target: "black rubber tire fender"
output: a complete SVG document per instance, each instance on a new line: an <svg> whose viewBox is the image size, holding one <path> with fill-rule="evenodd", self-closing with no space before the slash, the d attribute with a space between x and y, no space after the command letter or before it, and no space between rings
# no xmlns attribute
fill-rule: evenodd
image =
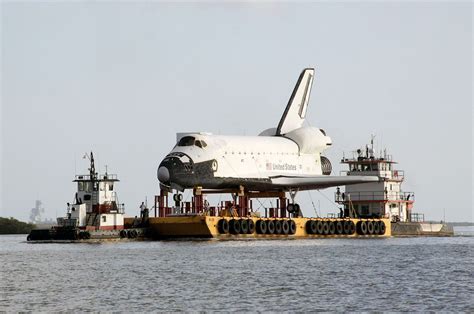
<svg viewBox="0 0 474 314"><path fill-rule="evenodd" d="M367 221L367 234L371 235L374 234L374 222L372 221Z"/></svg>
<svg viewBox="0 0 474 314"><path fill-rule="evenodd" d="M248 219L247 223L248 225L248 232L246 233L250 234L253 234L255 231L255 224L253 220L252 219Z"/></svg>
<svg viewBox="0 0 474 314"><path fill-rule="evenodd" d="M282 220L281 223L282 229L282 233L286 235L290 234L289 233L289 222L286 220Z"/></svg>
<svg viewBox="0 0 474 314"><path fill-rule="evenodd" d="M274 234L275 232L275 224L273 220L268 220L267 223L267 229L266 233L269 234Z"/></svg>
<svg viewBox="0 0 474 314"><path fill-rule="evenodd" d="M324 225L323 221L319 220L316 223L316 234L320 234L320 235L324 234Z"/></svg>
<svg viewBox="0 0 474 314"><path fill-rule="evenodd" d="M229 229L231 234L239 234L240 232L240 224L239 220L233 219L231 219L229 223Z"/></svg>
<svg viewBox="0 0 474 314"><path fill-rule="evenodd" d="M329 233L329 225L328 221L323 221L323 233L324 235L328 235Z"/></svg>
<svg viewBox="0 0 474 314"><path fill-rule="evenodd" d="M343 234L344 232L343 224L342 221L337 221L335 224L335 233L338 234Z"/></svg>
<svg viewBox="0 0 474 314"><path fill-rule="evenodd" d="M366 221L359 221L357 224L357 233L360 235L366 235L367 233L367 225Z"/></svg>
<svg viewBox="0 0 474 314"><path fill-rule="evenodd" d="M127 230L121 230L120 233L119 232L121 238L126 238L128 237Z"/></svg>
<svg viewBox="0 0 474 314"><path fill-rule="evenodd" d="M343 233L347 235L351 234L350 233L350 229L351 231L350 225L351 221L347 220L345 221L343 221Z"/></svg>
<svg viewBox="0 0 474 314"><path fill-rule="evenodd" d="M218 222L218 230L220 234L227 234L229 231L229 222L225 219L220 219Z"/></svg>
<svg viewBox="0 0 474 314"><path fill-rule="evenodd" d="M289 233L291 234L295 234L296 232L296 224L294 220L289 220Z"/></svg>
<svg viewBox="0 0 474 314"><path fill-rule="evenodd" d="M379 221L374 221L374 224L373 222L374 229L373 234L378 235L380 232L380 225Z"/></svg>
<svg viewBox="0 0 474 314"><path fill-rule="evenodd" d="M328 221L328 225L329 231L328 229L328 234L333 235L335 234L336 230L334 221Z"/></svg>
<svg viewBox="0 0 474 314"><path fill-rule="evenodd" d="M356 227L354 222L353 221L349 221L350 230L349 234L352 235L356 232Z"/></svg>
<svg viewBox="0 0 474 314"><path fill-rule="evenodd" d="M308 234L316 234L317 232L317 222L314 220L309 220L306 224L306 229Z"/></svg>
<svg viewBox="0 0 474 314"><path fill-rule="evenodd" d="M282 232L282 224L281 220L275 220L275 234L281 234Z"/></svg>
<svg viewBox="0 0 474 314"><path fill-rule="evenodd" d="M256 229L258 234L266 234L267 230L267 224L265 220L258 220L256 225Z"/></svg>
<svg viewBox="0 0 474 314"><path fill-rule="evenodd" d="M247 219L242 219L239 221L240 225L240 233L243 234L247 234L248 232L248 223Z"/></svg>
<svg viewBox="0 0 474 314"><path fill-rule="evenodd" d="M384 222L385 221L380 221L379 224L379 229L380 229L379 233L380 235L384 235L386 231L386 226Z"/></svg>

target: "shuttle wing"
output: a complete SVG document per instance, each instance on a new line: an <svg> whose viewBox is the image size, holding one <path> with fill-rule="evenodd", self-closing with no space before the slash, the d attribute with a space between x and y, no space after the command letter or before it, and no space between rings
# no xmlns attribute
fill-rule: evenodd
<svg viewBox="0 0 474 314"><path fill-rule="evenodd" d="M330 176L323 175L319 176L280 176L270 177L273 186L279 186L286 189L297 189L301 190L320 189L336 186L365 183L376 182L380 180L378 176Z"/></svg>
<svg viewBox="0 0 474 314"><path fill-rule="evenodd" d="M314 75L314 68L308 68L303 70L299 77L296 85L294 89L284 112L277 128L276 135L283 135L295 129L302 127L304 122L312 86Z"/></svg>

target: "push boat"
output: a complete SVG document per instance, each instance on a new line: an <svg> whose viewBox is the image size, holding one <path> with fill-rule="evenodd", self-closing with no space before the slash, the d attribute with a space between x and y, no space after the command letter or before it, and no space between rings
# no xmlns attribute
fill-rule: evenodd
<svg viewBox="0 0 474 314"><path fill-rule="evenodd" d="M126 226L124 222L124 216L125 212L124 205L119 203L117 194L115 190L116 183L120 181L116 174L108 174L107 171L103 174L96 173L93 152L86 156L90 162L89 174L85 175L76 175L74 181L77 185L77 190L72 204L67 203L67 211L66 216L57 218L57 225L47 229L33 229L27 237L27 241L76 241L93 240L136 239L145 237L146 229L146 217L143 213L141 219L135 218Z"/></svg>

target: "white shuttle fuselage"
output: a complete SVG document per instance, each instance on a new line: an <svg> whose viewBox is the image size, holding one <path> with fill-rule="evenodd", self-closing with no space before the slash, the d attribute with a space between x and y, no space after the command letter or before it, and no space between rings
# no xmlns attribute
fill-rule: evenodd
<svg viewBox="0 0 474 314"><path fill-rule="evenodd" d="M326 134L324 130L313 127L303 127L315 69L305 69L301 74L288 104L277 128L265 130L258 136L225 136L199 132L177 133L177 144L161 163L158 169L158 178L161 184L172 189L183 190L187 188L224 189L244 187L249 190L264 191L276 190L281 191L309 189L318 189L336 185L377 181L378 177L348 177L330 176L331 170L331 163L327 158L321 155L332 143L331 139Z"/></svg>

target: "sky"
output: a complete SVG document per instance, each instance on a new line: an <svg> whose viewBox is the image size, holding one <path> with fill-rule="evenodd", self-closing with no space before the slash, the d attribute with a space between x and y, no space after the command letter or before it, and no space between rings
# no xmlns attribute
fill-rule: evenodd
<svg viewBox="0 0 474 314"><path fill-rule="evenodd" d="M75 174L87 173L88 162L81 157L92 149L96 157L96 169L119 175L118 195L130 217L139 214L138 205L147 198L149 205L159 188L156 172L159 163L175 144L175 133L186 131L208 131L216 134L255 135L270 127L276 127L301 70L306 67L315 67L316 73L307 115L307 124L325 129L334 144L325 154L332 162L335 175L346 168L338 163L343 156L366 144L374 133L377 149L386 148L405 173L404 191L415 192L415 212L423 213L428 220L473 221L473 200L472 7L471 2L401 2L225 3L101 2L80 1L68 2L2 2L1 6L1 169L0 216L13 217L26 221L37 198L43 202L46 218L65 215L66 203L73 200L76 187L72 182ZM336 212L332 188L320 191L299 192L297 198L307 216ZM265 206L270 206L269 200L261 200Z"/></svg>

